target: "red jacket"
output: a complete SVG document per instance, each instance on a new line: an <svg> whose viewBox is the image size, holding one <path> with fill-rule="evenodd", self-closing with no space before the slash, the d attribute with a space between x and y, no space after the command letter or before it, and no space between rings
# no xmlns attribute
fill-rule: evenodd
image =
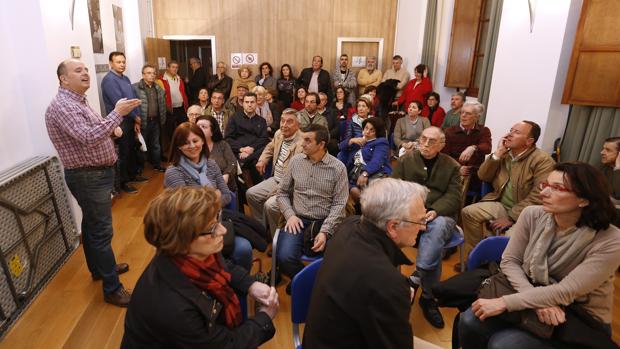
<svg viewBox="0 0 620 349"><path fill-rule="evenodd" d="M430 108L426 104L421 112L421 115L426 117L430 119L432 125L441 128L441 126L446 115L445 111L442 107L438 106L437 107L432 116L432 118L428 115L430 115Z"/></svg>
<svg viewBox="0 0 620 349"><path fill-rule="evenodd" d="M425 105L426 105L426 98L429 93L432 92L432 83L430 78L426 77L414 88L416 81L415 79L410 80L404 87L401 95L398 100L398 105L405 104L406 109L412 101L418 101Z"/></svg>
<svg viewBox="0 0 620 349"><path fill-rule="evenodd" d="M163 75L160 75L157 81L156 81L161 87L165 89L166 106L168 110L172 110L172 104L171 99L170 86L167 80L163 79ZM185 89L184 82L179 75L177 75L180 80L179 88L181 95L183 99L183 104L185 111L187 111L188 105L188 98L186 94Z"/></svg>

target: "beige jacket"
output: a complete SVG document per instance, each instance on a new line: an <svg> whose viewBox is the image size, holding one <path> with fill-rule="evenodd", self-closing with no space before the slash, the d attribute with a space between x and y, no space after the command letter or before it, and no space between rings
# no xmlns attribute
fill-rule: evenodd
<svg viewBox="0 0 620 349"><path fill-rule="evenodd" d="M371 75L365 67L359 71L357 78L357 82L360 96L364 93L364 89L368 86L377 86L381 83L382 77L382 72L376 68Z"/></svg>
<svg viewBox="0 0 620 349"><path fill-rule="evenodd" d="M485 196L481 201L498 201L505 186L510 178L512 178L513 197L515 204L508 213L509 217L515 222L524 208L531 205L537 205L541 204L540 191L538 187L540 183L546 181L548 175L552 170L555 163L548 153L534 147L521 154L512 164L512 170L509 175L508 170L509 162L513 160L509 154L496 161L491 155L486 159L478 170L478 176L480 180L492 183L494 191Z"/></svg>
<svg viewBox="0 0 620 349"><path fill-rule="evenodd" d="M277 130L273 138L265 147L259 158L258 162L265 162L272 161L273 169L272 171L275 171L276 162L283 142L284 138L280 130ZM288 167L290 160L293 156L302 152L302 145L303 141L301 135L301 131L298 130L295 134L293 144L290 146L288 155L284 162L284 167Z"/></svg>

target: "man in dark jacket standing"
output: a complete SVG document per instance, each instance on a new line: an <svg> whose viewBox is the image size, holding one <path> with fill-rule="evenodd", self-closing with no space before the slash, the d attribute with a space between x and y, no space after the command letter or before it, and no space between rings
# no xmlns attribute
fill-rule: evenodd
<svg viewBox="0 0 620 349"><path fill-rule="evenodd" d="M188 97L190 105L198 102L198 94L201 88L207 88L208 79L207 74L204 68L202 67L200 59L192 56L189 60L191 71L190 75L188 78L187 82L189 89Z"/></svg>
<svg viewBox="0 0 620 349"><path fill-rule="evenodd" d="M313 56L312 67L304 68L302 71L297 81L298 84L307 88L309 92L315 92L317 93L322 92L327 94L331 101L333 97L331 85L331 79L330 74L326 70L322 69L323 63L323 58L320 56Z"/></svg>
<svg viewBox="0 0 620 349"><path fill-rule="evenodd" d="M327 249L313 289L311 302L303 339L303 348L413 348L413 334L409 320L412 291L406 279L395 266L411 263L399 248L413 245L425 219L424 202L426 198L426 189L419 184L387 178L375 181L363 192L361 197L362 217L354 216L342 223Z"/></svg>

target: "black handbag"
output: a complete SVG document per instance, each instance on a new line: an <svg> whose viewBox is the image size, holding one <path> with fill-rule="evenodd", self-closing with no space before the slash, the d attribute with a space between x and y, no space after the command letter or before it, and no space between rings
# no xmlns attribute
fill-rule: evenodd
<svg viewBox="0 0 620 349"><path fill-rule="evenodd" d="M350 180L357 180L363 171L364 165L360 163L359 163L355 165L354 166L350 171L348 175Z"/></svg>
<svg viewBox="0 0 620 349"><path fill-rule="evenodd" d="M549 339L553 334L554 326L540 322L534 309L527 309L525 310L510 312L505 312L498 317L510 323L539 337ZM479 298L488 299L493 299L512 294L517 293L503 272L499 272L484 280L481 285L478 294Z"/></svg>

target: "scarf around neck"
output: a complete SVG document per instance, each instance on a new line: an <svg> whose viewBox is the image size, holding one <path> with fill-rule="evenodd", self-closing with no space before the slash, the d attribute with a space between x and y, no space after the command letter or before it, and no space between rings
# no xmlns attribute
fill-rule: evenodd
<svg viewBox="0 0 620 349"><path fill-rule="evenodd" d="M184 156L180 156L179 166L187 172L194 180L199 182L201 186L207 186L214 187L214 184L208 179L206 171L207 169L207 160L203 155L199 163L195 163L188 159Z"/></svg>

